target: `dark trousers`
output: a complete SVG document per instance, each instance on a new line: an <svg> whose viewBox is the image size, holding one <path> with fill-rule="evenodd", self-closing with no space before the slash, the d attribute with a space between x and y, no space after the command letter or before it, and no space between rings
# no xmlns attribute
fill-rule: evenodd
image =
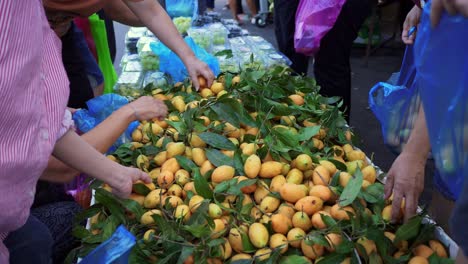
<svg viewBox="0 0 468 264"><path fill-rule="evenodd" d="M5 246L8 248L10 255L10 264L28 264L32 263L39 264L48 264L52 263L52 248L54 241L47 226L33 216L30 215L25 225L15 231L10 233L4 241Z"/></svg>
<svg viewBox="0 0 468 264"><path fill-rule="evenodd" d="M357 35L359 29L366 18L370 14L371 6L371 0L347 0L342 9L339 16L332 29L322 38L319 52L315 55L314 74L317 82L321 88L320 93L325 96L339 96L343 98L346 114L349 118L351 101L351 78L350 55L353 42ZM295 15L300 0L275 0L275 29L279 50L287 56L292 62L291 68L299 74L307 74L309 59L307 56L295 52L294 47Z"/></svg>
<svg viewBox="0 0 468 264"><path fill-rule="evenodd" d="M207 8L214 9L215 5L215 1L213 0L206 0L206 6Z"/></svg>

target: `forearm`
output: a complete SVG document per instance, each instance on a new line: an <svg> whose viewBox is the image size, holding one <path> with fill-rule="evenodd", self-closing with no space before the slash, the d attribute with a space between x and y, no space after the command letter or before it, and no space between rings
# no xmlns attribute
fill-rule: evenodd
<svg viewBox="0 0 468 264"><path fill-rule="evenodd" d="M123 24L136 27L141 27L145 25L141 22L141 21L129 8L122 0L114 0L112 1L107 1L106 7L105 5L104 7L104 11L107 17L112 20L119 22Z"/></svg>
<svg viewBox="0 0 468 264"><path fill-rule="evenodd" d="M97 151L74 132L70 130L61 138L56 142L53 153L54 157L55 157L69 166L90 176L107 182L112 185L112 184L119 179L114 179L113 175L109 175L120 165L108 159L103 155Z"/></svg>
<svg viewBox="0 0 468 264"><path fill-rule="evenodd" d="M421 104L419 111L415 124L407 143L402 151L406 153L416 154L425 160L428 156L431 148L430 143L426 122L424 110Z"/></svg>
<svg viewBox="0 0 468 264"><path fill-rule="evenodd" d="M135 13L148 29L156 35L162 42L179 56L183 62L187 61L194 58L194 53L183 40L170 18L157 1L151 0L145 0L138 2L126 1L126 3L131 10Z"/></svg>

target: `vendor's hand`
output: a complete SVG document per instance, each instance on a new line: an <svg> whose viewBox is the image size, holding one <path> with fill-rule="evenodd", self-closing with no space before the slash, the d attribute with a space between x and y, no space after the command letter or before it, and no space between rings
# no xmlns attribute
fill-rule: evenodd
<svg viewBox="0 0 468 264"><path fill-rule="evenodd" d="M392 166L387 175L387 180L385 186L385 198L388 200L393 193L392 210L392 221L396 221L400 217L401 204L404 197L405 199L405 206L404 211L405 221L407 220L415 214L417 209L419 197L424 187L424 173L426 160L423 156L413 153L402 152L393 163Z"/></svg>
<svg viewBox="0 0 468 264"><path fill-rule="evenodd" d="M431 6L431 10L430 17L432 26L434 27L438 25L442 14L444 10L448 12L451 16L452 15L460 14L466 17L468 17L468 0L433 0Z"/></svg>
<svg viewBox="0 0 468 264"><path fill-rule="evenodd" d="M111 174L113 179L110 179L108 183L111 188L112 186L112 192L119 197L126 198L130 195L132 191L133 183L139 180L143 181L145 183L151 183L151 178L147 174L140 170L135 168L131 168L118 165Z"/></svg>
<svg viewBox="0 0 468 264"><path fill-rule="evenodd" d="M193 57L184 61L185 64L187 68L189 75L196 90L198 91L200 87L200 85L198 81L198 76L203 76L207 81L208 88L212 86L211 85L215 77L213 73L207 64L201 61L195 57Z"/></svg>
<svg viewBox="0 0 468 264"><path fill-rule="evenodd" d="M405 22L404 20L402 35L402 40L406 45L410 45L414 44L414 41L416 36L416 32L409 36L409 32L412 27L415 26L417 27L420 21L421 16L422 12L422 9L415 5L410 11L406 17Z"/></svg>
<svg viewBox="0 0 468 264"><path fill-rule="evenodd" d="M156 118L161 120L165 118L167 114L167 107L163 101L154 98L150 96L143 96L132 102L128 106L133 112L135 119L140 121L149 120Z"/></svg>

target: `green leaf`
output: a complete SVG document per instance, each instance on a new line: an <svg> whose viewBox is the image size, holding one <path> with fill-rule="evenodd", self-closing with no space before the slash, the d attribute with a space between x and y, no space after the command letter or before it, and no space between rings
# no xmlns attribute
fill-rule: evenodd
<svg viewBox="0 0 468 264"><path fill-rule="evenodd" d="M228 139L225 137L221 135L210 132L204 132L200 134L199 133L200 138L207 144L211 146L219 149L232 150L236 150L236 146Z"/></svg>
<svg viewBox="0 0 468 264"><path fill-rule="evenodd" d="M420 230L422 221L422 217L418 215L413 217L409 220L409 221L398 228L395 234L394 244L396 244L404 240L409 240L416 237L418 234Z"/></svg>
<svg viewBox="0 0 468 264"><path fill-rule="evenodd" d="M325 223L328 228L335 226L336 226L337 222L331 217L327 215L324 214L320 214L321 217L323 222Z"/></svg>
<svg viewBox="0 0 468 264"><path fill-rule="evenodd" d="M191 160L184 156L181 156L177 155L175 157L179 165L184 169L190 173L190 171L191 173L193 168L197 168L198 166Z"/></svg>
<svg viewBox="0 0 468 264"><path fill-rule="evenodd" d="M241 236L243 251L246 253L251 253L256 251L256 249L250 241L248 235L242 232L240 232Z"/></svg>
<svg viewBox="0 0 468 264"><path fill-rule="evenodd" d="M77 238L82 239L91 235L92 235L91 232L81 225L74 225L72 231L73 236Z"/></svg>
<svg viewBox="0 0 468 264"><path fill-rule="evenodd" d="M330 182L330 186L337 186L339 185L340 173L338 170L332 177L332 178Z"/></svg>
<svg viewBox="0 0 468 264"><path fill-rule="evenodd" d="M298 137L299 141L301 141L310 140L311 138L319 133L321 126L312 126L303 128L299 131L299 135Z"/></svg>
<svg viewBox="0 0 468 264"><path fill-rule="evenodd" d="M383 196L384 188L383 184L379 183L375 183L367 187L367 189L362 191L361 194L363 199L364 198L367 202L372 203L376 203L381 200L383 200Z"/></svg>
<svg viewBox="0 0 468 264"><path fill-rule="evenodd" d="M125 209L126 209L134 214L137 219L140 219L144 211L141 205L135 201L130 199L124 199L126 200L122 200L121 202Z"/></svg>
<svg viewBox="0 0 468 264"><path fill-rule="evenodd" d="M194 171L194 183L196 192L203 197L208 199L212 199L213 197L213 192L210 187L207 180L202 176L198 168L195 168Z"/></svg>
<svg viewBox="0 0 468 264"><path fill-rule="evenodd" d="M341 263L346 257L346 255L337 253L333 253L326 255L324 258L317 262L315 263L324 264L332 264Z"/></svg>
<svg viewBox="0 0 468 264"><path fill-rule="evenodd" d="M182 249L181 253L177 262L177 264L183 264L186 259L193 253L194 249L193 247L185 246Z"/></svg>
<svg viewBox="0 0 468 264"><path fill-rule="evenodd" d="M133 184L132 188L134 192L141 195L145 195L145 196L151 191L145 184L141 183L137 183Z"/></svg>
<svg viewBox="0 0 468 264"><path fill-rule="evenodd" d="M175 259L174 259L178 253L179 254L180 254L180 250L176 250L178 251L171 252L166 255L163 259L158 260L157 264L163 264L167 263L170 264L174 263Z"/></svg>
<svg viewBox="0 0 468 264"><path fill-rule="evenodd" d="M428 258L429 264L453 264L456 262L452 259L446 258L442 258L440 257L435 253L434 253Z"/></svg>
<svg viewBox="0 0 468 264"><path fill-rule="evenodd" d="M373 252L369 257L369 263L382 263L382 259L380 257L377 252Z"/></svg>
<svg viewBox="0 0 468 264"><path fill-rule="evenodd" d="M343 163L339 161L332 158L328 159L328 161L329 161L335 165L337 169L341 171L345 171L345 172L347 171L347 167L346 164Z"/></svg>
<svg viewBox="0 0 468 264"><path fill-rule="evenodd" d="M236 171L236 175L245 175L244 168L244 163L242 159L242 152L239 148L234 154L233 161L233 165Z"/></svg>
<svg viewBox="0 0 468 264"><path fill-rule="evenodd" d="M223 166L221 165L226 165L233 166L233 159L227 156L220 151L216 149L205 149L205 152L206 156L211 163L216 167Z"/></svg>
<svg viewBox="0 0 468 264"><path fill-rule="evenodd" d="M215 239L208 242L207 245L209 247L215 247L221 245L225 243L225 239L223 238L217 238L219 239Z"/></svg>
<svg viewBox="0 0 468 264"><path fill-rule="evenodd" d="M316 244L324 246L329 246L329 244L327 240L324 236L324 235L318 232L314 231L313 231L307 235L305 239L310 241L314 244Z"/></svg>
<svg viewBox="0 0 468 264"><path fill-rule="evenodd" d="M340 196L339 201L340 206L344 207L345 206L350 205L356 199L358 195L361 190L363 180L363 176L361 171L358 168L355 173L346 186Z"/></svg>
<svg viewBox="0 0 468 264"><path fill-rule="evenodd" d="M209 222L213 223L213 220L207 216L208 209L210 200L206 199L198 206L198 207L196 211L194 212L190 218L187 223L187 225L192 226L201 225L207 227L209 231L209 226L205 223L208 221L208 225L211 223Z"/></svg>
<svg viewBox="0 0 468 264"><path fill-rule="evenodd" d="M349 240L345 239L335 248L335 252L338 253L344 254L348 254L354 251L354 243L353 243Z"/></svg>
<svg viewBox="0 0 468 264"><path fill-rule="evenodd" d="M74 219L74 223L81 223L82 221L95 215L102 211L103 204L95 204L85 210L75 215Z"/></svg>
<svg viewBox="0 0 468 264"><path fill-rule="evenodd" d="M280 264L306 264L310 263L304 256L296 255L290 255L288 256L284 256L280 258L279 263Z"/></svg>
<svg viewBox="0 0 468 264"><path fill-rule="evenodd" d="M152 214L151 216L155 222L155 223L165 236L170 240L174 240L178 238L179 238L179 236L177 232L173 227L170 222L169 222L161 216L157 214Z"/></svg>
<svg viewBox="0 0 468 264"><path fill-rule="evenodd" d="M103 189L96 189L95 192L95 200L100 203L104 205L111 213L113 215L117 218L118 218L121 223L125 223L125 217L123 209L120 205L120 203L114 195L107 191Z"/></svg>
<svg viewBox="0 0 468 264"><path fill-rule="evenodd" d="M217 103L210 107L218 116L220 120L224 120L228 122L234 126L235 127L239 128L240 126L240 121L236 113L235 109L230 106L229 104Z"/></svg>
<svg viewBox="0 0 468 264"><path fill-rule="evenodd" d="M102 236L104 240L106 240L110 238L114 233L120 223L113 215L111 215L105 220L104 225L104 226L102 229Z"/></svg>
<svg viewBox="0 0 468 264"><path fill-rule="evenodd" d="M215 194L220 193L226 192L229 189L230 185L230 181L224 181L222 182L217 185L216 186L214 190L214 192Z"/></svg>
<svg viewBox="0 0 468 264"><path fill-rule="evenodd" d="M272 130L274 136L286 146L293 148L297 147L299 144L298 135L294 133L290 130L286 128L282 127L277 127Z"/></svg>
<svg viewBox="0 0 468 264"><path fill-rule="evenodd" d="M174 121L166 120L167 123L171 126L175 128L177 132L179 132L181 134L186 134L186 132L187 128L184 122L180 121Z"/></svg>

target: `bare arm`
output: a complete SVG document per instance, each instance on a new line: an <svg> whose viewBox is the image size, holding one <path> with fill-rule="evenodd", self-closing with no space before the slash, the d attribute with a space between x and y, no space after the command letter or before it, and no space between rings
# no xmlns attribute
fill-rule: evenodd
<svg viewBox="0 0 468 264"><path fill-rule="evenodd" d="M132 12L139 17L140 21L148 27L162 42L179 56L185 65L195 87L198 89L199 85L197 78L200 75L204 76L209 86L210 86L214 77L213 73L207 65L196 58L193 52L183 40L170 18L163 8L160 5L158 1L152 0L144 0L136 2L125 0L125 2Z"/></svg>
<svg viewBox="0 0 468 264"><path fill-rule="evenodd" d="M66 164L93 177L108 183L112 188L114 193L121 197L127 197L131 192L133 182L140 180L149 183L151 180L147 174L137 169L124 167L108 159L88 144L74 132L70 130L61 138L57 141L54 147L53 155Z"/></svg>
<svg viewBox="0 0 468 264"><path fill-rule="evenodd" d="M416 212L419 197L424 187L424 174L425 166L430 150L430 142L425 118L424 109L421 105L415 125L406 145L401 153L394 162L387 176L387 181L385 187L385 197L388 199L393 193L392 212L392 219L395 220L400 216L400 209L403 198L405 199L404 215L406 220Z"/></svg>
<svg viewBox="0 0 468 264"><path fill-rule="evenodd" d="M167 112L167 108L162 101L153 99L152 97L146 96L138 99L128 105L122 107L115 112L92 130L82 136L83 140L101 153L105 153L127 128L129 124L139 118L139 120L148 120L154 118L160 118L165 116ZM49 160L48 165L40 179L53 182L69 182L80 173L79 172L52 156Z"/></svg>
<svg viewBox="0 0 468 264"><path fill-rule="evenodd" d="M105 5L104 7L104 11L107 17L111 19L112 20L131 26L137 27L141 27L145 26L140 20L129 8L122 0L115 0L111 1L107 1L106 7Z"/></svg>

